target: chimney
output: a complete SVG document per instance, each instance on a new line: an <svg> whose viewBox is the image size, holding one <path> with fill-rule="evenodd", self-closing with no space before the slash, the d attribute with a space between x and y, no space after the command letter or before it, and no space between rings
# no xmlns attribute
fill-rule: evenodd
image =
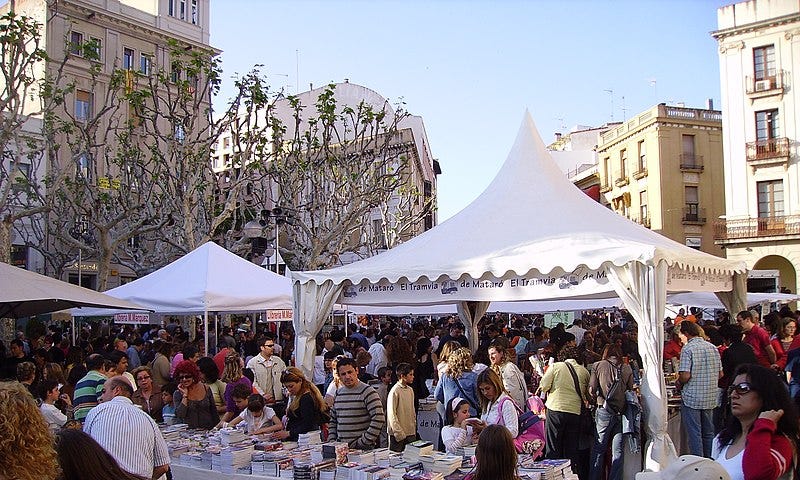
<svg viewBox="0 0 800 480"><path fill-rule="evenodd" d="M349 83L349 78L344 78L344 83Z"/></svg>
<svg viewBox="0 0 800 480"><path fill-rule="evenodd" d="M714 110L713 98L708 98L706 102L706 108L709 110Z"/></svg>
<svg viewBox="0 0 800 480"><path fill-rule="evenodd" d="M559 141L561 140L562 134L560 132L556 132L555 135L555 141Z"/></svg>

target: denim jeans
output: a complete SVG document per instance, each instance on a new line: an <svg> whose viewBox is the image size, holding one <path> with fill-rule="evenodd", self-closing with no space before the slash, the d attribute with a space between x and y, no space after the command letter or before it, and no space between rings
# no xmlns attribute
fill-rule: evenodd
<svg viewBox="0 0 800 480"><path fill-rule="evenodd" d="M713 409L697 409L691 408L685 405L681 405L681 420L683 427L683 431L687 436L687 442L689 454L711 458L713 438L714 438L713 415Z"/></svg>
<svg viewBox="0 0 800 480"><path fill-rule="evenodd" d="M595 414L596 432L595 441L591 451L589 480L599 480L603 478L604 468L604 463L606 452L610 442L611 446L612 459L611 468L608 480L621 480L623 469L623 455L622 420L621 416L603 407L598 407Z"/></svg>

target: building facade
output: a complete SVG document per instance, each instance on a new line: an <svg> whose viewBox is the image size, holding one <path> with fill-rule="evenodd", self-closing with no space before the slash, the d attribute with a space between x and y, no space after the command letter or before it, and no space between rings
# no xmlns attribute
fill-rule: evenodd
<svg viewBox="0 0 800 480"><path fill-rule="evenodd" d="M42 63L38 77L62 78L63 85L70 85L64 100L63 119L79 125L88 125L107 103L115 76L124 69L127 90L147 87L149 78L153 78L160 69L169 71L172 60L170 52L176 47L186 51L200 51L212 57L220 52L209 45L210 33L210 0L61 0L57 2L42 0L16 0L2 8L13 7L17 13L34 18L42 25L43 48L47 54L47 61ZM98 191L133 187L135 174L128 172L129 180L123 178L126 172L116 171L107 161L103 164L75 146L62 142L57 160L51 157L50 162L75 162L79 173L86 178L90 189ZM69 262L63 270L63 279L90 288L98 288L98 261L90 253L78 252L77 259ZM64 220L63 229L91 239L93 226L89 215ZM116 263L111 269L105 287L111 288L136 278L135 271ZM105 118L96 128L102 131L136 116L133 105L124 105L115 118ZM19 257L28 257L23 251L30 249L19 239L13 249ZM52 276L54 272L46 267L28 263L27 267ZM145 145L153 143L143 133L139 140ZM40 111L41 105L32 105L31 112ZM51 232L46 241L53 242L56 236ZM202 99L201 103L208 105L210 99ZM179 77L182 72L172 72Z"/></svg>
<svg viewBox="0 0 800 480"><path fill-rule="evenodd" d="M600 141L597 147L598 162L597 170L600 186L601 202L620 214L673 240L715 255L723 256L722 248L714 242L713 220L724 213L722 158L722 133L721 112L714 110L688 108L659 104L600 134Z"/></svg>
<svg viewBox="0 0 800 480"><path fill-rule="evenodd" d="M433 158L422 116L406 115L395 118L396 113L385 97L369 88L346 81L341 83L300 93L294 97L298 103L307 107L300 113L300 122L296 125L294 109L289 101L279 98L270 112L286 128L285 139L292 139L297 129L302 133L314 131L309 125L309 119L317 114L313 106L319 103L322 95L332 92L338 114L347 110L358 112L362 103L368 105L376 112L386 111L386 124L391 125L396 121L394 136L386 142L389 147L382 147L385 139L369 139L369 134L364 137L367 142L374 141L374 148L360 149L356 147L351 156L375 153L389 158L352 158L353 162L382 164L390 169L392 164L402 164L402 187L367 213L347 244L361 246L352 251L335 252L338 257L336 264L346 264L376 254L432 228L437 224L437 175L441 173L439 162ZM238 141L234 136L247 137L249 133L228 131L221 134L211 154L213 169L218 174L221 196L229 188L245 188L245 203L254 209L272 209L276 206L285 207L307 203L313 192L280 192L281 187L263 177L250 179L241 177L248 174L241 163L251 161L240 157L258 155L247 140ZM265 232L267 251L271 251L276 244L281 246L279 257L292 253L285 246L292 243L307 244L313 240L296 234L289 235L285 228ZM299 223L311 224L328 222L320 217L338 216L338 212L328 211L311 206L294 213ZM362 141L354 139L353 127L340 124L338 119L335 135L341 135L339 145L351 145L347 149ZM243 118L239 123L270 124L263 118L252 120ZM280 146L270 145L261 150L267 157ZM345 185L336 185L334 179L329 179L329 185L321 188L337 189ZM277 261L274 254L264 261L268 264ZM307 187L318 182L307 179L302 182ZM289 205L280 203L279 198L288 199ZM379 129L377 136L381 137L387 134ZM270 135L266 128L260 135ZM348 209L348 205L340 205L340 209ZM330 144L338 148L336 140ZM312 158L317 153L308 153ZM357 166L352 172L361 170ZM281 238L275 242L276 234Z"/></svg>
<svg viewBox="0 0 800 480"><path fill-rule="evenodd" d="M798 141L800 137L800 107L793 83L800 70L800 2L784 0L752 0L722 7L718 11L718 30L712 33L719 46L724 139L725 216L716 223L715 241L724 248L727 258L746 261L749 270L777 272L777 284L750 279L748 287L750 291L770 291L774 286L784 291L797 292L800 270L800 174Z"/></svg>

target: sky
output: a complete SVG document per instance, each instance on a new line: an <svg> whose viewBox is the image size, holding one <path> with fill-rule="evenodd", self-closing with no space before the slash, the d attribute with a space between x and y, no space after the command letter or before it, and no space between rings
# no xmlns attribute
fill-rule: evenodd
<svg viewBox="0 0 800 480"><path fill-rule="evenodd" d="M709 33L716 29L717 8L734 2L718 0L529 1L379 0L323 1L211 0L211 44L224 51L221 56L224 75L222 99L232 95L232 78L259 63L273 86L294 93L345 79L372 89L393 102L402 101L408 111L423 118L432 154L440 163L443 172L438 178L439 222L462 210L487 187L506 158L527 108L547 144L557 132L568 132L578 125L598 126L606 122L626 120L660 102L704 108L709 98L720 108L718 45Z"/></svg>

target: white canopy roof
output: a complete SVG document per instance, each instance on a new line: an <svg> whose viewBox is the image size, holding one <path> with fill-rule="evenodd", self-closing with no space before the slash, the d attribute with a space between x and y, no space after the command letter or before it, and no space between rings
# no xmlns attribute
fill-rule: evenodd
<svg viewBox="0 0 800 480"><path fill-rule="evenodd" d="M746 264L719 258L682 245L636 224L598 204L571 184L549 156L530 115L526 113L514 145L498 175L478 198L454 217L426 232L380 255L335 269L293 273L295 297L296 357L298 366L310 374L313 367L315 337L334 303L373 305L427 305L457 303L459 316L467 325L471 345L477 346L477 322L494 301L595 298L614 291L637 322L639 331L638 343L645 373L642 389L646 404L648 438L645 467L656 471L677 455L666 431L666 392L661 366L663 347L663 322L667 291L716 291L730 310L743 309Z"/></svg>
<svg viewBox="0 0 800 480"><path fill-rule="evenodd" d="M584 272L599 270L611 264L622 267L632 261L650 265L663 261L688 272L730 275L734 272L745 272L745 264L724 259L687 247L635 223L602 206L577 189L554 164L536 130L530 115L526 114L515 144L501 170L484 192L466 208L440 225L382 254L335 269L293 273L293 279L300 283L331 281L335 284L367 282L371 283L427 280L495 278L508 280L529 275L534 271L538 274ZM524 294L510 293L490 298L494 300L519 300L574 296L613 290L607 283L605 287L569 288L576 295L570 295L564 288L554 293L531 288ZM439 303L452 303L462 300L489 300L481 295L485 288L461 289L457 295L438 295ZM666 286L669 291L689 290L682 282L672 282ZM429 296L418 296L418 301L404 297L402 303L431 303ZM360 303L356 298L340 298L339 303ZM731 290L715 286L703 290ZM392 303L388 300L377 303Z"/></svg>
<svg viewBox="0 0 800 480"><path fill-rule="evenodd" d="M104 292L113 297L129 300L161 314L201 314L207 312L237 312L292 308L291 282L288 278L275 274L232 253L212 242L208 242L188 254L152 273L129 283ZM83 309L72 313L76 316L105 315L113 312L97 309Z"/></svg>
<svg viewBox="0 0 800 480"><path fill-rule="evenodd" d="M14 266L0 262L0 318L18 318L67 309L74 307L79 308L88 306L95 307L111 307L121 309L142 309L142 306L92 290L68 283Z"/></svg>

